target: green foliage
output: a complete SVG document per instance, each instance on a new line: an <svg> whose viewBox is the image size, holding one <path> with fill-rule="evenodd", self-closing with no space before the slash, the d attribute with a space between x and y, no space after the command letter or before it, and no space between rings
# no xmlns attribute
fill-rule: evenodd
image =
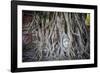
<svg viewBox="0 0 100 73"><path fill-rule="evenodd" d="M86 25L89 26L90 26L90 14L87 14L86 19Z"/></svg>

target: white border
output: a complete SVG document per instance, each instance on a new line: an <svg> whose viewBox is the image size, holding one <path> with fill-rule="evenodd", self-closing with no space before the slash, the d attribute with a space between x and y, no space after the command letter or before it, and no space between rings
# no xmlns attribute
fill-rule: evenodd
<svg viewBox="0 0 100 73"><path fill-rule="evenodd" d="M18 43L17 59L18 68L33 67L49 66L66 65L70 65L85 64L93 64L94 62L94 10L90 9L83 9L69 8L64 8L50 7L44 7L40 6L42 7L38 6L28 6L18 5L18 10L17 15L18 13L18 20L17 18L18 22L17 20L18 24L18 27L17 25L18 28L17 27L18 30L17 34L18 34L17 38L18 40L17 45ZM22 10L26 10L39 11L51 11L66 12L71 12L86 13L90 13L91 18L90 19L90 32L91 30L90 35L90 59L88 60L71 60L57 61L52 61L38 62L27 62L23 63L22 60Z"/></svg>

